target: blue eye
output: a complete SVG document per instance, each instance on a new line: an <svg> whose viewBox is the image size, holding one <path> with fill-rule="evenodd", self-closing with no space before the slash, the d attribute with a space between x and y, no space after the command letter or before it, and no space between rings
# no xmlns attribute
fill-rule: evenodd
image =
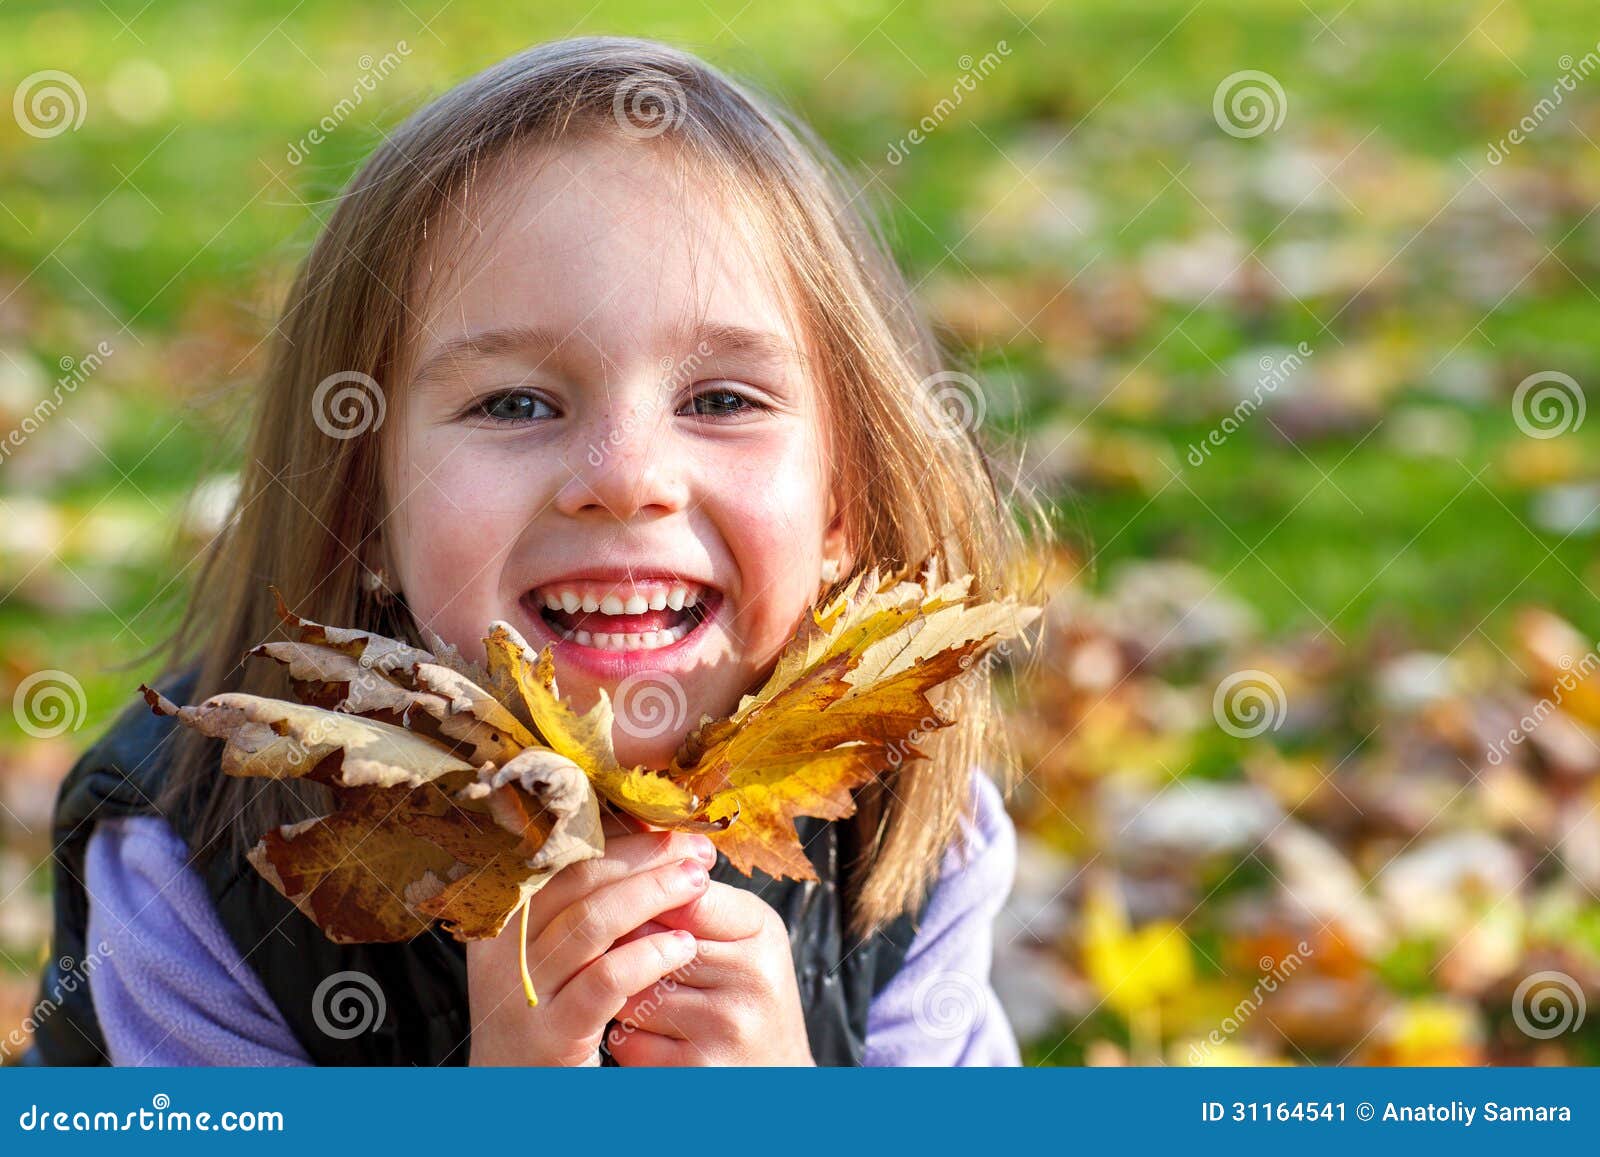
<svg viewBox="0 0 1600 1157"><path fill-rule="evenodd" d="M698 416L718 417L734 415L764 408L761 404L750 398L733 390L724 388L711 388L696 394L687 404L688 411Z"/></svg>
<svg viewBox="0 0 1600 1157"><path fill-rule="evenodd" d="M483 398L474 408L482 416L496 422L515 423L531 421L554 413L553 408L541 398L525 392L508 392Z"/></svg>

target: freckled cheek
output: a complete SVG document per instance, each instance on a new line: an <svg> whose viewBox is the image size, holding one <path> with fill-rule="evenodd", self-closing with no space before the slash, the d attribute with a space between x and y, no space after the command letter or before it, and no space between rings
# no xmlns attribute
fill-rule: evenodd
<svg viewBox="0 0 1600 1157"><path fill-rule="evenodd" d="M464 647L475 645L490 621L508 614L500 587L504 577L503 559L527 526L535 506L529 506L527 487L491 456L470 452L465 446L450 454L414 456L399 481L393 523L398 537L394 547L401 587L414 614L453 644Z"/></svg>
<svg viewBox="0 0 1600 1157"><path fill-rule="evenodd" d="M746 646L752 666L765 664L788 642L817 591L826 504L816 470L806 465L803 456L798 455L773 469L731 470L719 501L719 521L741 578L737 630Z"/></svg>

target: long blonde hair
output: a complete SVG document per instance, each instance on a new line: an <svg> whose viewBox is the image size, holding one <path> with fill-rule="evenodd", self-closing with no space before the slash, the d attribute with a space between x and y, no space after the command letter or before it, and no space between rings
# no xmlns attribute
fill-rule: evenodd
<svg viewBox="0 0 1600 1157"><path fill-rule="evenodd" d="M542 44L505 60L438 97L399 127L356 173L297 273L270 353L233 519L209 549L184 620L168 645L172 673L199 665L193 701L226 690L285 697L288 687L278 664L242 661L247 649L275 635L278 624L265 588L274 583L297 614L422 642L404 602L382 601L362 585L364 569L381 562L382 440L376 431L341 440L319 435L314 391L332 374L350 371L391 383L413 336L413 304L402 299L421 279L430 229L460 208L479 176L520 146L557 146L585 134L621 134L683 149L765 220L816 355L832 428L836 479L857 569L905 567L936 553L954 575L969 572L989 594L1014 592L1025 539L973 430L930 420L930 378L944 382L940 349L880 235L859 210L839 165L802 123L692 55L660 43L622 38L581 38ZM853 929L863 933L920 904L970 799L970 776L997 731L987 666L962 678L945 705L959 720L917 744L930 758L887 769L881 781L858 794L857 847L846 890ZM198 809L190 848L201 862L224 851L237 856L271 827L328 811L327 789L315 784L231 778L218 771L217 744L184 729L178 736L162 806Z"/></svg>

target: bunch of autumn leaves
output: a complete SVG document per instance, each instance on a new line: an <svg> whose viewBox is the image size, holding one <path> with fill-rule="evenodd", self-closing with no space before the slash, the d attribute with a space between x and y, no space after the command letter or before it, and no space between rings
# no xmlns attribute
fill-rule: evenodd
<svg viewBox="0 0 1600 1157"><path fill-rule="evenodd" d="M854 813L853 794L893 761L921 758L912 740L944 722L927 696L1033 621L1038 609L974 595L971 576L942 583L931 563L919 578L861 576L805 622L765 683L724 720L702 720L664 771L619 765L612 744L613 706L603 691L590 711L579 713L560 697L551 649L536 654L511 625L492 623L481 669L433 636L428 651L373 633L320 625L278 608L291 637L252 650L285 665L298 702L222 693L194 706L177 706L147 686L141 689L153 710L225 742L221 768L234 776L309 779L334 789L334 812L267 832L248 854L257 871L336 942L407 941L439 920L461 941L493 937L562 867L604 854L599 800L653 827L706 831L735 867L779 877L815 878L793 826L797 816L839 819Z"/></svg>

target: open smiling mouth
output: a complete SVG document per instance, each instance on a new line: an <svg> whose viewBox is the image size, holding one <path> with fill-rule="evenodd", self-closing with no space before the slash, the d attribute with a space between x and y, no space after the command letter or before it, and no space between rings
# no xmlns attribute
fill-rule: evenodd
<svg viewBox="0 0 1600 1157"><path fill-rule="evenodd" d="M707 585L677 579L623 581L564 580L536 587L524 596L524 602L557 637L580 646L615 652L654 651L674 647L714 616L722 598L721 592Z"/></svg>

